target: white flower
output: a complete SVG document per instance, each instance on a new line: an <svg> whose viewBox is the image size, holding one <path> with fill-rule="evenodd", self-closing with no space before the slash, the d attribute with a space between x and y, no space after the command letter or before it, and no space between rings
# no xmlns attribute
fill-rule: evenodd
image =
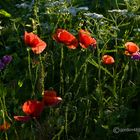
<svg viewBox="0 0 140 140"><path fill-rule="evenodd" d="M118 13L125 14L129 11L126 9L122 9L124 10L118 9L114 9L112 10L108 10L108 12L113 13Z"/></svg>
<svg viewBox="0 0 140 140"><path fill-rule="evenodd" d="M79 10L77 11L84 10L86 11L90 9L87 7L78 7L77 9Z"/></svg>
<svg viewBox="0 0 140 140"><path fill-rule="evenodd" d="M102 14L93 13L84 13L85 16L87 16L97 19L105 18L104 17Z"/></svg>

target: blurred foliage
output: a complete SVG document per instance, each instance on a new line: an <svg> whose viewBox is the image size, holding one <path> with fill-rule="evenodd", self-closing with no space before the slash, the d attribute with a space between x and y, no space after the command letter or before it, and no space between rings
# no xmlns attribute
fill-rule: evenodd
<svg viewBox="0 0 140 140"><path fill-rule="evenodd" d="M50 139L54 140L58 139L65 140L90 140L94 139L103 140L111 140L124 139L131 140L132 138L138 140L140 136L138 132L113 133L113 128L117 127L122 128L138 128L140 125L139 116L140 118L140 98L139 89L140 91L139 61L134 61L124 55L124 43L131 40L140 46L140 0L62 0L58 1L54 0L23 0L19 1L15 0L0 0L0 60L5 54L10 55L14 58L11 63L4 70L0 71L0 97L1 101L0 112L0 124L5 119L11 123L11 127L8 131L0 133L0 139L13 140L39 140ZM36 98L41 99L39 79L41 77L39 57L30 52L32 79L30 79L29 70L29 62L28 49L23 40L24 30L30 32L34 32L47 43L47 49L41 54L42 62L44 69L44 90L53 88L57 91L59 96L63 97L63 102L57 106L52 108L46 108L42 115L37 121L33 120L28 123L15 122L12 116L22 114L21 105L28 99L32 98L32 83L35 86ZM98 45L96 50L77 48L77 50L71 50L59 43L53 41L52 36L56 28L64 28L73 34L78 37L78 29L87 29L97 41ZM112 66L106 66L101 63L101 56L107 53L115 57L115 64ZM64 91L63 95L60 89L62 84L60 75L61 71L63 73ZM63 63L60 68L62 57L62 46L63 48Z"/></svg>

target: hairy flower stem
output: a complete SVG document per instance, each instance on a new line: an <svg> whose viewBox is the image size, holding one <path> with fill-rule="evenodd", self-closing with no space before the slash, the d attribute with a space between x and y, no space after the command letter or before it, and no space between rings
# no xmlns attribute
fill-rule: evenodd
<svg viewBox="0 0 140 140"><path fill-rule="evenodd" d="M40 73L38 73L39 77L38 82L38 87L39 93L44 94L44 80L45 76L43 62L42 64L42 60L41 53L39 56L40 64L38 72Z"/></svg>
<svg viewBox="0 0 140 140"><path fill-rule="evenodd" d="M99 105L99 117L102 117L103 111L103 97L102 88L101 75L101 66L100 53L100 49L97 45L97 49L98 55L97 53L98 57L98 63L99 67L98 68L98 80L97 91L99 95L99 103L98 101Z"/></svg>
<svg viewBox="0 0 140 140"><path fill-rule="evenodd" d="M29 77L31 82L32 92L32 96L35 96L35 91L34 93L35 87L35 86L33 82L33 78L32 80L33 76L32 78L31 65L31 60L30 53L30 49L27 49L28 55L28 65Z"/></svg>
<svg viewBox="0 0 140 140"><path fill-rule="evenodd" d="M64 95L64 80L63 69L63 65L64 53L64 49L62 45L61 47L61 52L60 65L60 91L61 95Z"/></svg>

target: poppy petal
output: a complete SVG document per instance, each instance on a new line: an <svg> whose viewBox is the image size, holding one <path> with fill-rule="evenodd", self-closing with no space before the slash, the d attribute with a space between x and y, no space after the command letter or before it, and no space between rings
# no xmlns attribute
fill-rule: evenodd
<svg viewBox="0 0 140 140"><path fill-rule="evenodd" d="M47 45L46 44L44 41L41 41L37 44L35 44L37 45L31 48L34 53L37 54L41 54L39 53L43 52Z"/></svg>
<svg viewBox="0 0 140 140"><path fill-rule="evenodd" d="M46 90L44 93L43 100L44 104L48 106L52 106L56 105L63 100L62 99L61 97L57 97L56 92L57 91L51 90Z"/></svg>
<svg viewBox="0 0 140 140"><path fill-rule="evenodd" d="M128 52L130 51L125 50L124 54L128 56L130 56L132 55Z"/></svg>
<svg viewBox="0 0 140 140"><path fill-rule="evenodd" d="M45 90L44 92L44 96L55 97L57 96L57 94L55 90Z"/></svg>
<svg viewBox="0 0 140 140"><path fill-rule="evenodd" d="M58 33L58 37L61 42L63 42L68 45L69 44L76 38L71 34L65 30L62 30L62 31Z"/></svg>
<svg viewBox="0 0 140 140"><path fill-rule="evenodd" d="M14 116L14 119L17 121L26 122L30 120L31 120L31 116Z"/></svg>
<svg viewBox="0 0 140 140"><path fill-rule="evenodd" d="M82 29L80 30L79 31L79 42L81 43L79 43L82 48L88 48L89 46L93 46L95 49L96 45L96 40L95 39L91 37L89 32Z"/></svg>
<svg viewBox="0 0 140 140"><path fill-rule="evenodd" d="M62 43L68 46L68 48L72 49L76 49L78 45L78 41L75 36L71 34L71 33L64 29L57 29L54 35L52 36L54 40L60 43Z"/></svg>
<svg viewBox="0 0 140 140"><path fill-rule="evenodd" d="M39 117L42 112L44 108L44 102L39 101L35 100L29 100L25 102L22 107L23 112L27 115L29 115L33 117Z"/></svg>
<svg viewBox="0 0 140 140"><path fill-rule="evenodd" d="M32 51L36 54L41 54L39 53L44 52L42 51L46 48L47 44L36 35L31 32L32 33L29 33L25 31L24 38L24 42L31 47Z"/></svg>
<svg viewBox="0 0 140 140"><path fill-rule="evenodd" d="M29 32L25 31L24 36L24 42L28 45L32 44L33 41L36 37L36 35L31 32L32 33L27 33Z"/></svg>
<svg viewBox="0 0 140 140"><path fill-rule="evenodd" d="M48 106L54 106L61 102L62 100L62 98L60 97L44 97L44 104Z"/></svg>

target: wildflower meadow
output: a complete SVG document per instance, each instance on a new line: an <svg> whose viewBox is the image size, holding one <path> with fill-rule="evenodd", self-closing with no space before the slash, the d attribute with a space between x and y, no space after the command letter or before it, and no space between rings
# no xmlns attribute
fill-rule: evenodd
<svg viewBox="0 0 140 140"><path fill-rule="evenodd" d="M140 140L140 0L48 0L0 0L0 140Z"/></svg>

